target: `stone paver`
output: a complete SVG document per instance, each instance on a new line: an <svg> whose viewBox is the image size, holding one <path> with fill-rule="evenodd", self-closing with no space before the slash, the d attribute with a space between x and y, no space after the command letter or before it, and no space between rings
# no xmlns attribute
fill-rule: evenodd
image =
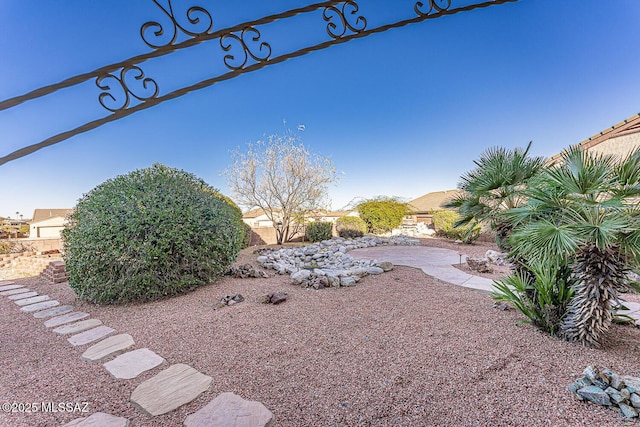
<svg viewBox="0 0 640 427"><path fill-rule="evenodd" d="M134 391L131 396L131 400L132 404L148 414L155 416L164 414L173 410L195 399L202 393L208 389L213 380L212 378L201 373L189 366L184 364L175 364L146 381L140 384Z"/></svg>
<svg viewBox="0 0 640 427"><path fill-rule="evenodd" d="M6 296L18 294L22 293L31 292L31 290L27 288L21 287L23 288L19 288L0 292L0 296Z"/></svg>
<svg viewBox="0 0 640 427"><path fill-rule="evenodd" d="M122 354L103 365L108 372L116 379L132 379L144 372L160 365L166 360L147 348L143 348Z"/></svg>
<svg viewBox="0 0 640 427"><path fill-rule="evenodd" d="M58 316L57 316L47 320L44 324L46 328L54 327L73 322L89 317L89 314L84 312L74 312Z"/></svg>
<svg viewBox="0 0 640 427"><path fill-rule="evenodd" d="M81 355L81 359L88 361L96 361L113 354L128 349L136 344L130 334L119 334L105 339L96 344L95 344L90 347Z"/></svg>
<svg viewBox="0 0 640 427"><path fill-rule="evenodd" d="M14 302L16 305L23 306L37 303L45 301L50 300L50 297L47 295L41 295L37 296L34 296L29 298L16 300Z"/></svg>
<svg viewBox="0 0 640 427"><path fill-rule="evenodd" d="M53 332L60 335L74 334L82 332L96 327L102 325L102 322L98 319L89 319L82 321L63 325L53 329Z"/></svg>
<svg viewBox="0 0 640 427"><path fill-rule="evenodd" d="M0 286L10 285L15 283L14 281L8 280L2 280L4 281L0 281Z"/></svg>
<svg viewBox="0 0 640 427"><path fill-rule="evenodd" d="M15 282L5 282L7 283L3 286L0 286L0 291L4 291L16 289L25 287L21 285L17 285L13 284Z"/></svg>
<svg viewBox="0 0 640 427"><path fill-rule="evenodd" d="M32 312L41 310L57 306L61 303L55 300L50 300L42 302L25 306L20 309L20 311L27 312Z"/></svg>
<svg viewBox="0 0 640 427"><path fill-rule="evenodd" d="M37 312L33 314L34 317L40 319L53 316L57 316L68 313L74 310L74 306L70 305L62 305L64 306L59 306L45 310Z"/></svg>
<svg viewBox="0 0 640 427"><path fill-rule="evenodd" d="M25 292L12 295L7 298L10 300L18 300L38 296L38 293L34 291L29 291L31 292ZM6 291L9 292L13 292L11 291Z"/></svg>
<svg viewBox="0 0 640 427"><path fill-rule="evenodd" d="M99 340L108 336L116 332L115 330L106 326L99 326L97 327L78 334L72 336L68 338L68 342L75 346L83 345Z"/></svg>
<svg viewBox="0 0 640 427"><path fill-rule="evenodd" d="M63 427L129 427L129 420L125 418L112 415L100 412L97 412L88 417L84 417L76 419L64 425Z"/></svg>
<svg viewBox="0 0 640 427"><path fill-rule="evenodd" d="M246 400L233 393L227 392L221 394L204 407L195 413L187 416L184 422L184 427L207 427L214 426L237 427L265 427L270 426L274 418L273 414L260 402Z"/></svg>

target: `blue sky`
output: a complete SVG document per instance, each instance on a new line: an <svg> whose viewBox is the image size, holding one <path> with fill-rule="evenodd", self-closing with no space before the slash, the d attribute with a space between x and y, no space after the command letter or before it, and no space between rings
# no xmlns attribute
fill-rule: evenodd
<svg viewBox="0 0 640 427"><path fill-rule="evenodd" d="M223 192L229 192L221 173L231 161L229 150L283 130L283 119L291 129L304 123L303 142L313 151L331 158L342 173L340 182L329 190L335 209L355 198L382 195L415 198L427 192L455 188L460 175L473 167L473 161L488 146L520 147L533 140L532 154L550 156L640 111L640 57L634 48L640 44L640 3L636 0L522 0L512 3L440 18L345 43L226 81L151 108L0 166L0 216L15 215L16 210L29 218L35 208L73 207L79 198L104 180L157 162L192 172ZM67 0L63 2L40 0L1 0L0 5L0 100L149 51L138 34L143 23L162 16L151 0ZM107 114L97 102L99 91L92 81L0 113L0 156ZM221 49L216 40L140 65L159 83L161 94L216 75L221 69ZM252 1L174 0L174 7L200 5L212 12L215 30L286 9L312 3L308 1ZM276 54L328 39L319 13L265 26L261 33ZM413 0L384 1L358 1L369 28L402 17L412 17ZM453 0L453 6L475 2L471 0Z"/></svg>

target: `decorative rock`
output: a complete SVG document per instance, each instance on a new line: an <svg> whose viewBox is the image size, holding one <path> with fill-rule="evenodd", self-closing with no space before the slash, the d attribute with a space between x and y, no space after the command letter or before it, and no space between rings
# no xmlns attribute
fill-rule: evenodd
<svg viewBox="0 0 640 427"><path fill-rule="evenodd" d="M13 295L8 297L9 300L18 300L38 296L38 293L34 291L30 291L32 292L17 293L19 294ZM13 292L11 291L6 291L9 292Z"/></svg>
<svg viewBox="0 0 640 427"><path fill-rule="evenodd" d="M0 282L4 285L2 286L0 286L0 291L5 291L12 290L20 288L23 288L23 285L18 285L12 284L15 282Z"/></svg>
<svg viewBox="0 0 640 427"><path fill-rule="evenodd" d="M631 376L622 376L621 379L623 380L627 387L632 387L636 390L640 390L640 378Z"/></svg>
<svg viewBox="0 0 640 427"><path fill-rule="evenodd" d="M371 267L366 268L366 272L371 275L376 275L381 274L385 271L382 268L373 266Z"/></svg>
<svg viewBox="0 0 640 427"><path fill-rule="evenodd" d="M261 304L267 304L271 303L271 296L267 294L268 295L263 295L259 297L258 296L257 302Z"/></svg>
<svg viewBox="0 0 640 427"><path fill-rule="evenodd" d="M68 338L68 342L74 346L78 346L90 343L98 340L103 338L116 332L115 330L106 326L100 326L93 329L88 330L84 332L74 335Z"/></svg>
<svg viewBox="0 0 640 427"><path fill-rule="evenodd" d="M308 270L301 270L292 274L291 275L291 280L293 284L298 285L302 284L303 281L307 279L311 276L311 272Z"/></svg>
<svg viewBox="0 0 640 427"><path fill-rule="evenodd" d="M635 408L640 408L640 395L636 394L637 393L633 393L631 394L630 395L630 401L631 405Z"/></svg>
<svg viewBox="0 0 640 427"><path fill-rule="evenodd" d="M75 312L51 318L44 323L46 328L54 327L79 320L84 318L89 317L89 314L84 312Z"/></svg>
<svg viewBox="0 0 640 427"><path fill-rule="evenodd" d="M98 319L90 319L78 322L67 325L60 326L52 330L57 334L60 335L74 334L88 330L96 327L102 325L102 322Z"/></svg>
<svg viewBox="0 0 640 427"><path fill-rule="evenodd" d="M493 269L488 264L488 260L485 258L481 258L467 257L466 262L470 269L480 273L493 273Z"/></svg>
<svg viewBox="0 0 640 427"><path fill-rule="evenodd" d="M617 374L613 373L610 376L610 385L614 388L618 390L620 390L625 387L625 383L624 382Z"/></svg>
<svg viewBox="0 0 640 427"><path fill-rule="evenodd" d="M208 389L213 379L184 364L176 364L161 372L157 375L139 385L134 391L131 396L131 403L146 413L153 416L161 415L171 411L195 399L202 393Z"/></svg>
<svg viewBox="0 0 640 427"><path fill-rule="evenodd" d="M620 403L619 406L624 416L628 418L634 418L638 417L638 413L634 408L623 403Z"/></svg>
<svg viewBox="0 0 640 427"><path fill-rule="evenodd" d="M394 269L394 264L388 261L384 261L379 264L379 267L382 268L383 271L386 272L390 271Z"/></svg>
<svg viewBox="0 0 640 427"><path fill-rule="evenodd" d="M245 400L231 392L227 392L221 394L204 407L195 413L188 416L184 422L184 427L207 427L214 426L237 427L268 427L274 419L273 415L261 402Z"/></svg>
<svg viewBox="0 0 640 427"><path fill-rule="evenodd" d="M16 300L14 303L19 306L24 306L32 304L38 303L49 300L51 298L47 295L41 295L37 296L34 296L29 298Z"/></svg>
<svg viewBox="0 0 640 427"><path fill-rule="evenodd" d="M37 312L33 314L34 317L40 319L53 316L56 316L68 313L74 310L74 306L70 305L65 305L63 306L59 306L45 310Z"/></svg>
<svg viewBox="0 0 640 427"><path fill-rule="evenodd" d="M340 284L341 286L346 287L356 286L356 280L354 277L348 276L342 276L344 277L340 277Z"/></svg>
<svg viewBox="0 0 640 427"><path fill-rule="evenodd" d="M112 415L100 412L97 412L88 417L84 417L76 419L64 425L63 427L129 427L129 420L125 418Z"/></svg>
<svg viewBox="0 0 640 427"><path fill-rule="evenodd" d="M244 297L240 294L235 295L222 297L217 305L218 307L231 306L244 301Z"/></svg>
<svg viewBox="0 0 640 427"><path fill-rule="evenodd" d="M130 334L119 334L105 339L96 344L95 344L90 347L81 355L81 359L88 361L95 361L113 354L117 352L125 350L136 344Z"/></svg>
<svg viewBox="0 0 640 427"><path fill-rule="evenodd" d="M593 385L591 381L586 377L581 377L583 378L578 378L575 382L578 387L581 388L588 386Z"/></svg>
<svg viewBox="0 0 640 427"><path fill-rule="evenodd" d="M268 278L268 274L266 272L257 270L249 263L243 265L235 267L231 267L229 271L225 274L238 278L250 278L248 277L257 278ZM258 257L261 258L267 258L265 257Z"/></svg>
<svg viewBox="0 0 640 427"><path fill-rule="evenodd" d="M578 390L577 393L580 397L602 406L607 406L612 405L608 394L603 391L600 387L596 386L587 386Z"/></svg>
<svg viewBox="0 0 640 427"><path fill-rule="evenodd" d="M270 302L275 305L279 304L287 300L288 296L286 293L274 293L274 294L270 296Z"/></svg>
<svg viewBox="0 0 640 427"><path fill-rule="evenodd" d="M52 300L48 300L42 302L25 306L20 309L20 311L27 312L32 312L41 310L57 306L60 304L58 301Z"/></svg>
<svg viewBox="0 0 640 427"><path fill-rule="evenodd" d="M108 372L116 379L131 379L135 378L145 371L155 368L163 363L166 360L147 348L143 348L122 354L103 365Z"/></svg>

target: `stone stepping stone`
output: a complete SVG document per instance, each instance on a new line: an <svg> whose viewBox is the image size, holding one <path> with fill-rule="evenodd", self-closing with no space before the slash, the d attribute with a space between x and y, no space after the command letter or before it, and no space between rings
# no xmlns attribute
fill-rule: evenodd
<svg viewBox="0 0 640 427"><path fill-rule="evenodd" d="M184 427L203 427L214 426L237 427L265 427L270 425L274 419L273 415L261 402L246 400L233 393L227 392L221 394L204 407L195 413L187 416L184 422Z"/></svg>
<svg viewBox="0 0 640 427"><path fill-rule="evenodd" d="M25 292L16 294L8 297L9 300L18 300L38 296L38 293L34 291L29 291L31 292ZM13 292L11 291L6 291L9 292Z"/></svg>
<svg viewBox="0 0 640 427"><path fill-rule="evenodd" d="M112 415L100 412L99 412L91 415L92 416L86 417L78 418L64 425L63 427L129 427L129 420L125 418Z"/></svg>
<svg viewBox="0 0 640 427"><path fill-rule="evenodd" d="M75 334L94 328L103 324L99 319L90 319L57 327L52 331L60 335Z"/></svg>
<svg viewBox="0 0 640 427"><path fill-rule="evenodd" d="M14 289L6 291L0 292L1 297L2 296L6 296L18 294L28 292L32 291L31 290L27 288L16 288L18 289Z"/></svg>
<svg viewBox="0 0 640 427"><path fill-rule="evenodd" d="M131 400L132 404L147 414L154 416L165 414L195 399L202 393L208 389L213 380L212 378L201 373L186 364L175 364L151 378L140 384L133 392L131 396Z"/></svg>
<svg viewBox="0 0 640 427"><path fill-rule="evenodd" d="M99 326L97 327L78 334L72 336L68 338L68 342L75 346L78 346L90 343L99 340L108 336L116 332L115 330L109 327L105 326Z"/></svg>
<svg viewBox="0 0 640 427"><path fill-rule="evenodd" d="M45 301L50 300L50 297L47 295L39 295L41 296L36 296L20 300L14 301L15 304L21 306L30 305L28 304L33 304Z"/></svg>
<svg viewBox="0 0 640 427"><path fill-rule="evenodd" d="M147 348L143 348L122 354L103 365L108 372L116 379L131 379L135 378L145 371L155 368L163 363L166 360Z"/></svg>
<svg viewBox="0 0 640 427"><path fill-rule="evenodd" d="M70 312L74 310L74 306L68 305L63 305L65 306L60 306L45 310L34 313L34 317L40 319L48 317L61 315Z"/></svg>
<svg viewBox="0 0 640 427"><path fill-rule="evenodd" d="M55 300L49 300L42 302L38 303L29 305L26 306L21 308L20 311L27 312L33 312L57 306L61 303Z"/></svg>
<svg viewBox="0 0 640 427"><path fill-rule="evenodd" d="M20 288L22 288L25 286L12 284L15 282L7 282L2 284L4 284L4 286L0 286L0 291L5 291L12 290Z"/></svg>
<svg viewBox="0 0 640 427"><path fill-rule="evenodd" d="M81 355L81 359L92 362L103 358L113 354L128 349L136 344L130 334L119 334L105 339L96 344L95 344L90 347Z"/></svg>
<svg viewBox="0 0 640 427"><path fill-rule="evenodd" d="M51 318L44 323L45 327L49 328L50 327L54 327L62 325L68 323L77 321L90 316L89 314L84 312L74 312L70 313Z"/></svg>

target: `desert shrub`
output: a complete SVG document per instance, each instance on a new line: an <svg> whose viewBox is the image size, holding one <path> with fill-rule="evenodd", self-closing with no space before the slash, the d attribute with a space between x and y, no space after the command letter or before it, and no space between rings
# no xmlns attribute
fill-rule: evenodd
<svg viewBox="0 0 640 427"><path fill-rule="evenodd" d="M432 223L438 235L453 239L459 239L466 243L470 243L476 240L480 236L481 226L469 224L457 227L454 225L460 220L460 216L457 212L449 210L439 210L432 213Z"/></svg>
<svg viewBox="0 0 640 427"><path fill-rule="evenodd" d="M358 212L361 219L368 225L368 231L375 233L384 233L400 226L404 217L408 212L408 205L393 199L374 199L363 202L358 205Z"/></svg>
<svg viewBox="0 0 640 427"><path fill-rule="evenodd" d="M63 232L64 257L69 275L69 284L79 298L98 303L112 303L153 300L182 293L211 282L224 273L235 259L243 241L243 230L240 210L227 198L193 175L183 171L156 164L149 168L137 170L102 183L80 199Z"/></svg>
<svg viewBox="0 0 640 427"><path fill-rule="evenodd" d="M12 246L13 246L11 242L7 240L3 240L1 241L0 242L0 254L7 254L11 252Z"/></svg>
<svg viewBox="0 0 640 427"><path fill-rule="evenodd" d="M243 228L243 235L242 246L241 244L242 249L249 247L251 243L252 231L252 227L247 224L243 222L242 224Z"/></svg>
<svg viewBox="0 0 640 427"><path fill-rule="evenodd" d="M332 235L333 224L330 222L325 222L318 221L307 224L306 231L306 237L308 241L315 242L331 239Z"/></svg>
<svg viewBox="0 0 640 427"><path fill-rule="evenodd" d="M340 237L347 238L353 238L362 237L366 233L368 228L367 223L358 217L352 216L344 216L337 219L336 224L336 229Z"/></svg>

